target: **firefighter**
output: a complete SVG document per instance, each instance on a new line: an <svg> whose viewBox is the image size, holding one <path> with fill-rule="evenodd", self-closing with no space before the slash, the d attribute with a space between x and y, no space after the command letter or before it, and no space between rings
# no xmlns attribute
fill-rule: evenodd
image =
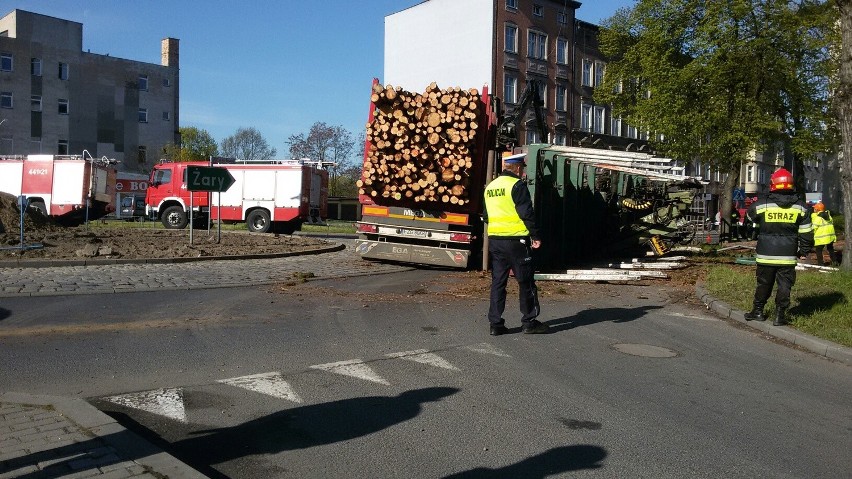
<svg viewBox="0 0 852 479"><path fill-rule="evenodd" d="M758 200L749 207L747 216L759 229L756 250L756 285L752 310L744 315L747 321L765 321L764 307L772 293L773 285L777 283L777 290L775 298L776 313L773 325L778 326L787 324L786 312L790 304L790 293L796 279L795 269L798 257L806 257L813 246L813 230L807 205L795 194L792 173L781 167L770 178L770 192L767 198Z"/></svg>
<svg viewBox="0 0 852 479"><path fill-rule="evenodd" d="M814 240L817 264L823 266L823 248L827 249L829 256L829 261L832 266L836 264L833 244L836 240L836 234L831 215L829 210L825 209L825 205L820 201L813 206L813 211L811 218L814 230Z"/></svg>
<svg viewBox="0 0 852 479"><path fill-rule="evenodd" d="M507 283L510 269L518 282L522 329L522 333L537 334L548 332L549 326L534 319L540 314L531 250L539 248L541 244L535 222L533 206L529 191L521 176L525 166L525 154L512 154L508 152L503 155L503 169L501 174L487 185L484 193L485 211L483 218L487 225L492 276L488 317L491 335L501 335L508 332L502 314L505 308Z"/></svg>

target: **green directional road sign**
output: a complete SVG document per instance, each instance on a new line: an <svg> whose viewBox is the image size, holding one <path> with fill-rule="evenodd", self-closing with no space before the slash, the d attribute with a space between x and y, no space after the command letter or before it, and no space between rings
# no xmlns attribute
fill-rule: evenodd
<svg viewBox="0 0 852 479"><path fill-rule="evenodd" d="M201 191L224 192L236 181L227 169L219 167L187 166L187 190L192 191Z"/></svg>

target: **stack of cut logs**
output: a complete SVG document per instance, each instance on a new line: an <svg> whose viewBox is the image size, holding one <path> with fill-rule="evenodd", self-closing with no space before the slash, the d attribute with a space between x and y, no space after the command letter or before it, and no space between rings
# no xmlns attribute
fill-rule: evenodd
<svg viewBox="0 0 852 479"><path fill-rule="evenodd" d="M419 202L435 202L444 204L463 205L469 201L469 184L474 162L476 136L480 111L480 95L476 89L464 90L457 88L440 89L433 82L423 94L410 93L399 87L374 85L371 100L375 107L374 118L366 127L366 138L370 145L366 157L362 178L358 181L359 193L378 200L385 199Z"/></svg>

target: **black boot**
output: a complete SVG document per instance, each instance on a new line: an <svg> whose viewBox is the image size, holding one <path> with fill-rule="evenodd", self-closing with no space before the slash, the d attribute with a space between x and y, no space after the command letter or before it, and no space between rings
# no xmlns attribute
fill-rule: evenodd
<svg viewBox="0 0 852 479"><path fill-rule="evenodd" d="M744 315L746 321L765 321L766 317L764 315L764 304L754 303L752 310Z"/></svg>
<svg viewBox="0 0 852 479"><path fill-rule="evenodd" d="M773 326L780 326L788 324L786 316L786 308L777 307L776 310L776 316L773 322Z"/></svg>

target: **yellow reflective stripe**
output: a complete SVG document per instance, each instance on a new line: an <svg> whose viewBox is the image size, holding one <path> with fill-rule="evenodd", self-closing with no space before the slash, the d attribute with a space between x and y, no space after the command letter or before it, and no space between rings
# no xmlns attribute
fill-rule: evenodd
<svg viewBox="0 0 852 479"><path fill-rule="evenodd" d="M780 265L795 265L797 262L797 258L794 256L778 256L760 255L756 255L756 262L761 264Z"/></svg>
<svg viewBox="0 0 852 479"><path fill-rule="evenodd" d="M800 225L798 229L798 233L806 233L814 230L813 226L809 224L805 225Z"/></svg>

